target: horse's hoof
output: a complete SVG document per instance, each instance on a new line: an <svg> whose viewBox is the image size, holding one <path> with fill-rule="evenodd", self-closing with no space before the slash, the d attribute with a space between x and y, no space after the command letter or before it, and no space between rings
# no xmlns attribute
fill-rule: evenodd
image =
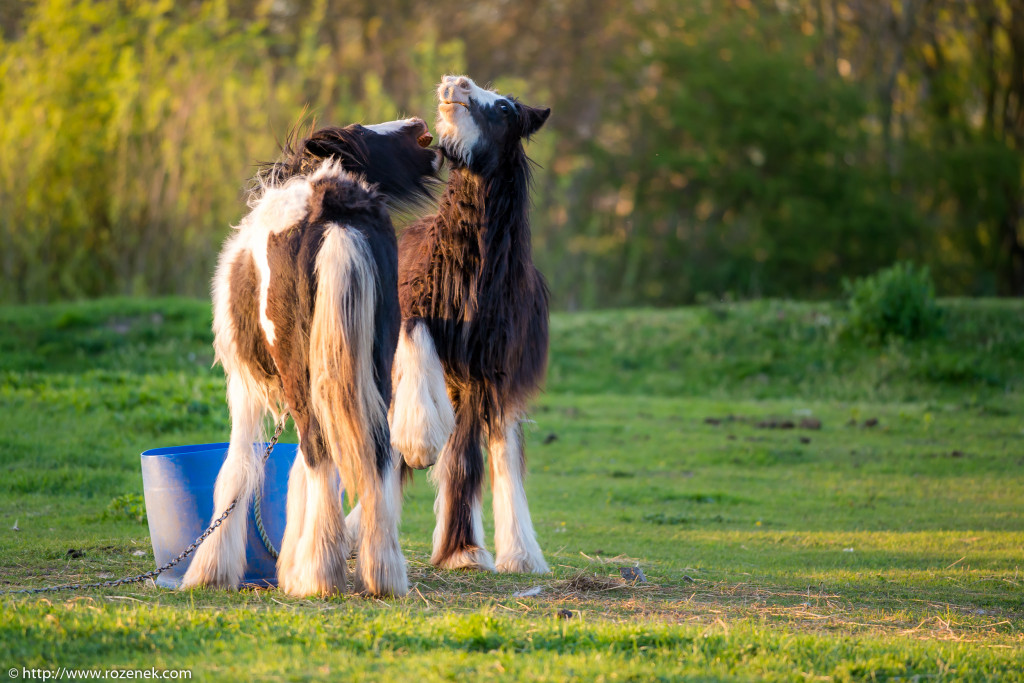
<svg viewBox="0 0 1024 683"><path fill-rule="evenodd" d="M526 551L519 551L521 552L499 555L496 561L496 571L500 573L544 574L550 573L550 569L543 556L538 553L534 554L527 553Z"/></svg>
<svg viewBox="0 0 1024 683"><path fill-rule="evenodd" d="M454 553L443 559L437 558L430 559L433 565L443 569L456 570L473 570L495 572L495 565L492 556L484 547L468 547Z"/></svg>

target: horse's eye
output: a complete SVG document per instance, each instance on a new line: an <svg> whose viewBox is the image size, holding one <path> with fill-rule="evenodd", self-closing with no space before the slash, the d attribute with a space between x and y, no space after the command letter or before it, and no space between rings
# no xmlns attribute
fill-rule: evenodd
<svg viewBox="0 0 1024 683"><path fill-rule="evenodd" d="M500 104L499 102L499 107L500 111L504 114L508 114L510 110L509 106L506 102L501 102Z"/></svg>

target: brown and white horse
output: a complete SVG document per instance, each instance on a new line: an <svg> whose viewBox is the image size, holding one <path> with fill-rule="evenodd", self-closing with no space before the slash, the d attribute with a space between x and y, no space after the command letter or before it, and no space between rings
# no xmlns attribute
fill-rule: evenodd
<svg viewBox="0 0 1024 683"><path fill-rule="evenodd" d="M391 397L391 371L401 325L397 286L397 245L388 205L425 201L441 160L421 119L409 119L379 125L321 129L285 151L282 159L262 171L250 202L251 210L223 246L213 284L215 352L227 375L227 396L232 422L230 446L215 487L214 519L237 497L238 509L199 547L184 578L183 589L200 585L237 587L245 569L246 506L262 480L262 442L264 416L288 410L298 430L300 450L289 476L286 528L278 562L279 587L295 596L324 595L345 591L350 539L359 538L356 587L374 595L403 595L408 589L406 566L397 538L402 494L386 416ZM359 529L347 531L338 493L337 474L349 492L357 491L363 512Z"/></svg>

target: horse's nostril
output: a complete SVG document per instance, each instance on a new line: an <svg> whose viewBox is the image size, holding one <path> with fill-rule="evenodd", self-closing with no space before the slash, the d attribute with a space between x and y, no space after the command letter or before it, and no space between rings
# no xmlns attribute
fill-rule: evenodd
<svg viewBox="0 0 1024 683"><path fill-rule="evenodd" d="M461 77L457 80L456 85L463 90L469 90L469 82L465 77Z"/></svg>

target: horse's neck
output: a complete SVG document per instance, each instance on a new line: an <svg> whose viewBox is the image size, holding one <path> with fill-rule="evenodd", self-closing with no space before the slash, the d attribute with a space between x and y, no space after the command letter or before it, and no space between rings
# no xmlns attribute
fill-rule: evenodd
<svg viewBox="0 0 1024 683"><path fill-rule="evenodd" d="M437 227L438 255L447 261L446 267L470 275L478 287L502 286L503 281L522 275L533 265L530 250L530 231L524 196L518 192L517 177L500 175L488 180L462 169L453 170L447 191L442 199ZM509 196L498 196L504 188L510 188L515 193Z"/></svg>

